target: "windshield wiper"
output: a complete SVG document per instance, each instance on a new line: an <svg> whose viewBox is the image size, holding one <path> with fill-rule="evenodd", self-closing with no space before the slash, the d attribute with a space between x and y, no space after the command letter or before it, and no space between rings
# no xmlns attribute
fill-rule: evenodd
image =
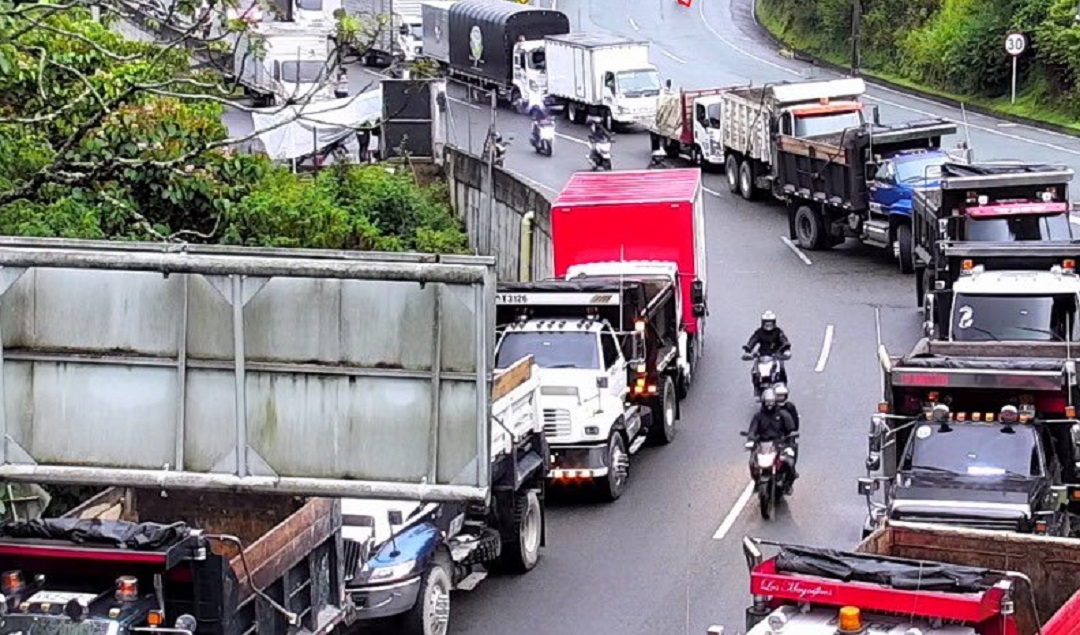
<svg viewBox="0 0 1080 635"><path fill-rule="evenodd" d="M976 326L972 325L967 328L988 336L995 342L1000 342L1001 340L992 332L986 329Z"/></svg>
<svg viewBox="0 0 1080 635"><path fill-rule="evenodd" d="M933 472L954 475L959 475L960 473L950 469L936 466L922 465L912 465L909 469L913 471L918 471Z"/></svg>
<svg viewBox="0 0 1080 635"><path fill-rule="evenodd" d="M1055 338L1054 341L1064 341L1064 338L1058 334L1050 330L1046 329L1042 329L1031 327L1016 326L1017 327L1012 327L1018 330L1031 332L1038 333L1051 336L1051 337Z"/></svg>

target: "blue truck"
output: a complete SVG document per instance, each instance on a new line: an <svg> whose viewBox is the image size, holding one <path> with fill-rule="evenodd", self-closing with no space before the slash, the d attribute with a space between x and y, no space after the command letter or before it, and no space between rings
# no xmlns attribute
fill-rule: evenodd
<svg viewBox="0 0 1080 635"><path fill-rule="evenodd" d="M400 635L446 634L449 620L451 590L470 591L491 572L525 574L536 566L545 538L544 488L549 454L543 431L539 378L533 357L525 357L497 376L492 387L491 470L492 494L488 503L356 498L342 500L346 590L361 630L367 626L389 626Z"/></svg>
<svg viewBox="0 0 1080 635"><path fill-rule="evenodd" d="M917 189L935 187L941 164L957 159L941 147L942 137L957 132L956 126L942 118L887 125L874 123L817 136L797 137L778 134L774 137L774 172L771 184L774 196L784 202L788 209L790 235L801 247L810 250L824 250L840 244L853 237L865 243L892 250L902 273L912 273L912 197Z"/></svg>

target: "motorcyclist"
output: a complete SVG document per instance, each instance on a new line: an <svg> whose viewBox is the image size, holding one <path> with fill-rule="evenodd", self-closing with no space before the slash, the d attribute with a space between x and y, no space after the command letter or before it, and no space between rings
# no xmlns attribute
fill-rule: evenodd
<svg viewBox="0 0 1080 635"><path fill-rule="evenodd" d="M530 111L533 121L531 131L532 140L535 143L539 141L540 130L541 126L546 124L551 121L549 114L542 104L535 104L531 106Z"/></svg>
<svg viewBox="0 0 1080 635"><path fill-rule="evenodd" d="M650 162L646 169L658 169L664 167L667 159L666 153L662 149L658 149L651 152Z"/></svg>
<svg viewBox="0 0 1080 635"><path fill-rule="evenodd" d="M795 448L794 440L789 438L797 429L792 417L783 409L778 407L776 395L774 389L766 389L762 394L762 401L760 410L753 416L748 430L747 437L750 442L769 441L776 442L780 445ZM797 454L790 457L790 465L792 473L792 482L799 477L796 468Z"/></svg>
<svg viewBox="0 0 1080 635"><path fill-rule="evenodd" d="M493 160L495 165L501 167L503 164L506 148L501 133L495 132L492 138L493 143L492 144Z"/></svg>
<svg viewBox="0 0 1080 635"><path fill-rule="evenodd" d="M775 356L790 350L791 344L782 329L778 328L775 314L770 310L766 310L761 316L761 323L759 328L755 330L743 348L746 355L751 355L755 347L759 356ZM755 387L759 385L761 379L758 373L758 368L756 364L752 367L752 377ZM787 383L786 369L781 366L779 383Z"/></svg>
<svg viewBox="0 0 1080 635"><path fill-rule="evenodd" d="M798 411L794 403L789 400L789 389L784 384L779 384L774 387L774 392L776 397L777 407L788 414L792 419L795 431L799 430L800 421Z"/></svg>
<svg viewBox="0 0 1080 635"><path fill-rule="evenodd" d="M610 136L606 129L601 126L598 123L594 122L590 126L590 133L588 137L588 141L593 144L608 141L610 141Z"/></svg>

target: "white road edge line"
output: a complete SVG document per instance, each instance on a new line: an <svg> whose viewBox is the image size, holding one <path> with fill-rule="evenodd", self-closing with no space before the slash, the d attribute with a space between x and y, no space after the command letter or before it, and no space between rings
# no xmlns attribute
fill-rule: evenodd
<svg viewBox="0 0 1080 635"><path fill-rule="evenodd" d="M676 62L682 64L686 64L686 61L671 53L663 49L659 49L662 54Z"/></svg>
<svg viewBox="0 0 1080 635"><path fill-rule="evenodd" d="M751 480L746 486L727 515L724 519L719 527L713 535L713 540L723 540L731 528L748 503L754 491L754 484Z"/></svg>
<svg viewBox="0 0 1080 635"><path fill-rule="evenodd" d="M818 358L814 371L819 373L823 371L827 364L833 341L834 329L834 325L828 324L826 327L821 351Z"/></svg>
<svg viewBox="0 0 1080 635"><path fill-rule="evenodd" d="M739 54L787 73L802 77L802 72L756 55L737 46L718 32L706 18L703 7L705 3L701 2L699 6L699 14L703 25L720 41ZM1000 131L996 129L968 123L969 128L1006 138L1052 149L1069 154L1080 155L1080 150L1065 147ZM907 111L925 116L938 117L942 115L929 112L866 94L864 98ZM918 102L942 108L941 104L919 96L907 94L884 86L874 85L873 88L882 92L900 95ZM1022 125L1023 129L1034 131L1050 136L1074 141L1074 137L1053 131ZM963 127L964 122L944 117L944 118ZM995 122L1000 120L992 116L986 117ZM753 16L754 10L752 5L751 10ZM871 78L868 83L874 82ZM754 14L755 24L757 21Z"/></svg>
<svg viewBox="0 0 1080 635"><path fill-rule="evenodd" d="M811 266L813 263L801 250L798 246L793 243L787 236L780 236L780 240L800 258L807 266Z"/></svg>
<svg viewBox="0 0 1080 635"><path fill-rule="evenodd" d="M628 17L628 21L630 25L633 29L635 32L640 31L640 29L638 25L632 17Z"/></svg>

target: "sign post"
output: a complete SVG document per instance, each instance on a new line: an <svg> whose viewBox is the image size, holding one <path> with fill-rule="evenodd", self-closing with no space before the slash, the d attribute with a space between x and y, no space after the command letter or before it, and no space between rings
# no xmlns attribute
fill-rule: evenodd
<svg viewBox="0 0 1080 635"><path fill-rule="evenodd" d="M1011 56L1012 60L1011 93L1011 103L1015 104L1016 98L1017 83L1018 57L1026 50L1027 42L1025 34L1017 32L1009 32L1005 39L1005 50Z"/></svg>

